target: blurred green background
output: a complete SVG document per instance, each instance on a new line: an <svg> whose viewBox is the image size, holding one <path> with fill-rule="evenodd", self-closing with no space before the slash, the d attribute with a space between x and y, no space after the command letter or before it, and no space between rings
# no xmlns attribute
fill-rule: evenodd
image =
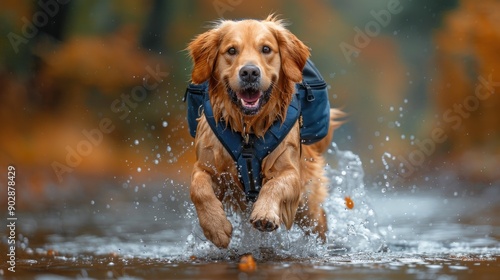
<svg viewBox="0 0 500 280"><path fill-rule="evenodd" d="M500 178L500 106L500 1L448 0L365 0L263 1L231 0L147 1L49 0L29 1L3 0L0 4L0 160L2 184L7 181L7 165L16 166L18 186L23 189L20 200L25 207L41 205L55 197L77 197L83 193L97 192L95 181L109 181L109 188L119 189L134 184L144 185L156 181L174 180L187 187L194 155L185 117L186 107L182 100L190 76L191 62L184 48L194 36L205 31L210 22L217 19L264 18L271 13L279 14L291 24L287 27L311 48L313 60L330 86L330 102L350 114L347 122L333 138L341 150L350 150L362 157L369 185L404 189L418 183L441 189L453 181L472 186L495 184Z"/></svg>

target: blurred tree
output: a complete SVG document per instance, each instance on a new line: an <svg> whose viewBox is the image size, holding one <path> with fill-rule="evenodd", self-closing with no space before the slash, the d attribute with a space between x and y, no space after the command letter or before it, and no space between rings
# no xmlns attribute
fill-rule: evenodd
<svg viewBox="0 0 500 280"><path fill-rule="evenodd" d="M500 76L498 72L500 68L500 2L495 0L485 0L480 2L471 0L461 0L458 8L446 15L443 27L436 32L435 39L437 52L435 57L438 74L437 79L431 85L430 92L434 101L437 105L438 126L446 130L447 140L444 145L439 147L443 161L453 165L448 167L458 171L461 177L481 181L489 182L500 179L498 168L500 164L500 115L500 95L494 94L500 90Z"/></svg>
<svg viewBox="0 0 500 280"><path fill-rule="evenodd" d="M70 9L71 2L64 5L58 5L56 2L48 0L42 0L33 3L34 14L46 14L51 17L46 24L40 26L33 40L34 49L42 45L51 44L55 42L60 45L63 41L65 36L64 30L67 25L68 13ZM62 91L52 91L48 94L41 94L41 93L38 87L41 85L36 85L36 79L39 72L44 68L44 63L39 54L31 52L30 55L34 62L32 71L33 73L31 82L32 88L28 90L28 100L40 103L41 108L51 111L61 106L64 95Z"/></svg>
<svg viewBox="0 0 500 280"><path fill-rule="evenodd" d="M173 1L153 0L145 26L141 36L141 46L147 50L158 52L165 51L165 45L169 45L164 42L165 38L165 34L166 27L171 21L169 20L170 16L168 13L173 12L172 5Z"/></svg>

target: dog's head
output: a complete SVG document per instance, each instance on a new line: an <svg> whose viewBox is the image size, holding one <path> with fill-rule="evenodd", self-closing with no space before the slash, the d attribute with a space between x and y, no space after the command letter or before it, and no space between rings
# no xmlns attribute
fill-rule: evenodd
<svg viewBox="0 0 500 280"><path fill-rule="evenodd" d="M187 46L194 63L191 80L195 83L201 83L210 79L211 95L211 101L221 103L220 106L232 106L224 109L228 111L238 111L243 118L276 112L276 116L283 116L292 98L294 91L294 84L302 80L302 70L309 55L309 50L300 40L284 27L283 22L271 15L266 20L247 20L235 21L225 20L219 21L215 27L208 31L199 35ZM216 107L213 103L215 115ZM231 116L231 112L226 113Z"/></svg>

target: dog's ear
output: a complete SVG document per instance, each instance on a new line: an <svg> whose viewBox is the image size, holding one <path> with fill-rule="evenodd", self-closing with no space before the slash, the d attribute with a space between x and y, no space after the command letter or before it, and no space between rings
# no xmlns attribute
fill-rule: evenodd
<svg viewBox="0 0 500 280"><path fill-rule="evenodd" d="M192 59L194 64L191 76L192 83L198 84L202 83L209 79L214 65L217 53L219 42L219 33L217 29L212 29L195 37L189 44L187 48Z"/></svg>
<svg viewBox="0 0 500 280"><path fill-rule="evenodd" d="M302 80L302 71L310 54L309 48L301 41L294 35L289 31L280 25L276 26L278 27L274 27L274 33L276 38L278 42L281 60L281 65L283 73L288 77L288 79L296 83L301 82Z"/></svg>

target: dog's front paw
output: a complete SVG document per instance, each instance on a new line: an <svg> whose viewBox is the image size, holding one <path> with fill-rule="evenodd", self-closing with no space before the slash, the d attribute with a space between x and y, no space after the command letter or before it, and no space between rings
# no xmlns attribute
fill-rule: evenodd
<svg viewBox="0 0 500 280"><path fill-rule="evenodd" d="M261 231L270 232L276 230L279 226L280 222L280 218L270 205L267 205L263 203L259 203L259 200L255 204L254 209L251 215L250 219L250 223L257 229Z"/></svg>
<svg viewBox="0 0 500 280"><path fill-rule="evenodd" d="M216 246L220 248L227 248L229 244L232 233L232 226L230 222L225 218L222 220L215 220L209 225L202 226L205 236Z"/></svg>
<svg viewBox="0 0 500 280"><path fill-rule="evenodd" d="M232 233L232 225L226 217L224 212L221 208L219 212L215 210L210 212L210 211L203 212L199 214L200 225L203 230L205 237L211 241L215 245L220 248L227 248L230 242L231 237Z"/></svg>

